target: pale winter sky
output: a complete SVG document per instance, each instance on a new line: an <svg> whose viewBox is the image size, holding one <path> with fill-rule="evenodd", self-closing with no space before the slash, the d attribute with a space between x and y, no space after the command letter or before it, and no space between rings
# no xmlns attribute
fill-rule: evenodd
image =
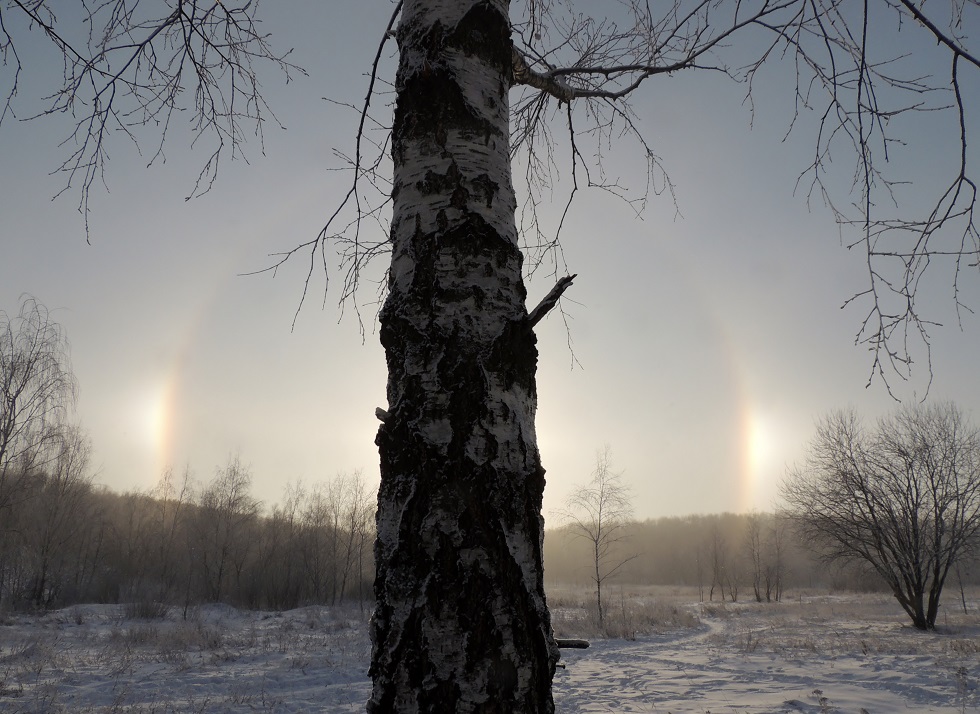
<svg viewBox="0 0 980 714"><path fill-rule="evenodd" d="M374 323L374 286L360 293L367 332L363 344L353 312L336 308L341 280L334 262L324 307L320 278L291 332L306 265L295 261L274 279L239 275L269 265L269 255L315 236L347 184L332 150L351 151L355 116L321 98L358 103L365 93L367 68L392 7L389 2L295 2L285 11L280 5L264 7L274 37L310 74L286 85L271 71L263 77L267 97L288 130L266 129L264 156L257 142L247 148L248 162L225 163L214 189L204 197L184 202L207 152L187 149L188 135L175 132L163 162L145 168L154 148L147 139L142 156L122 137L114 138L106 176L107 190L95 190L89 246L72 192L52 201L64 179L50 175L64 157L57 146L69 128L64 119L5 124L0 131L0 308L15 313L22 293L35 295L67 330L80 391L77 416L92 438L97 481L118 491L152 488L166 466L189 467L203 481L235 453L252 468L255 495L269 505L280 500L288 481L311 482L359 469L374 483L378 479L374 409L385 404L385 366ZM565 260L578 277L564 302L568 328L556 311L539 326L539 443L547 472L546 516L559 509L572 487L588 479L596 450L607 443L633 492L638 517L773 508L777 481L801 455L816 417L843 406L874 417L893 404L879 380L866 389L872 357L853 342L863 312L839 307L863 287L862 256L844 249L830 213L793 188L812 156L812 136L804 128L783 141L792 108L792 89L776 71L760 91L753 128L743 89L712 75L687 75L651 81L634 108L677 188L677 210L668 198L656 198L638 220L626 206L598 193L579 196L563 236ZM932 397L954 399L975 418L980 417L980 387L976 374L980 326L971 314L957 328L948 272L921 305L946 326L934 330ZM913 146L894 160L917 168L920 191L934 191L952 146L952 125L919 126ZM22 95L44 94L43 74L59 65L33 52ZM929 371L921 360L908 384L894 378L895 392L906 399L925 394ZM609 155L609 174L636 177L628 149ZM543 272L529 282L530 307L550 288L554 280ZM960 285L967 303L980 306L976 279ZM563 202L567 183L556 186L552 218ZM35 33L31 49L48 50Z"/></svg>

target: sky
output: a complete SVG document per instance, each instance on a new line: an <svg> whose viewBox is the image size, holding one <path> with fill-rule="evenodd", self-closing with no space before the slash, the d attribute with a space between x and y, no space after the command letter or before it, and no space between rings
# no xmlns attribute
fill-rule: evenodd
<svg viewBox="0 0 980 714"><path fill-rule="evenodd" d="M224 164L211 192L185 202L205 155L180 125L161 160L147 167L153 148L114 137L103 187L93 193L89 244L72 191L58 197L66 117L3 124L0 135L0 309L16 314L21 294L33 295L49 308L68 335L79 394L75 415L92 439L94 480L116 491L149 490L168 467L189 469L202 482L236 455L252 469L254 494L268 506L282 500L285 485L298 479L310 484L359 469L372 485L378 480L375 407L385 407L385 360L374 321L376 293L369 280L360 294L364 336L352 310L337 307L341 275L332 261L326 298L319 275L294 325L306 264L293 261L275 275L243 275L270 265L270 256L315 236L347 186L334 150L351 151L355 115L322 97L355 104L365 96L367 69L391 11L389 2L296 2L288 13L267 13L269 30L307 72L287 84L270 72L262 86L286 131L266 127L263 153L257 141L245 148L247 160ZM853 341L864 313L841 305L865 287L861 254L846 249L829 210L794 189L814 149L805 126L785 140L793 92L779 70L759 94L754 116L744 101L744 89L707 73L658 79L634 103L636 114L676 187L677 206L664 196L654 199L641 217L605 194L584 192L576 201L563 235L564 260L577 277L563 304L566 320L556 311L539 325L538 438L547 477L545 516L552 520L572 490L589 479L597 451L608 445L640 518L775 508L779 480L802 458L816 419L834 409L852 408L872 419L896 405L880 379L869 383L871 355ZM980 352L980 324L968 313L957 327L948 275L941 274L921 304L944 326L933 331L933 381L921 359L908 382L892 378L893 392L903 399L951 399L980 419L980 390L973 356ZM934 190L953 146L949 124L913 126L909 146L893 159L915 169L917 187ZM30 39L26 101L56 67L35 34ZM608 156L609 171L635 178L628 145ZM542 270L529 281L529 309L551 288L554 278ZM960 286L966 303L980 306L980 287L975 279ZM556 217L567 183L557 185L546 215Z"/></svg>

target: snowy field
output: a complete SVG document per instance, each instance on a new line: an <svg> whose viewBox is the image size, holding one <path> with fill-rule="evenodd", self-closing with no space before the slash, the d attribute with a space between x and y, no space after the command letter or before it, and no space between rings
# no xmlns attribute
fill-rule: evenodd
<svg viewBox="0 0 980 714"><path fill-rule="evenodd" d="M690 593L645 592L616 594L607 618L623 633L642 632L633 639L597 639L581 593L550 596L559 636L587 635L593 642L591 649L566 651L554 683L558 712L825 713L980 712L980 616L975 598L966 616L951 591L938 633L923 634L910 629L897 605L887 597L862 595L794 595L781 604L698 604ZM163 714L225 712L361 712L369 690L366 615L355 606L334 609L314 607L281 613L240 612L222 605L192 609L184 620L180 609L171 609L163 620L131 618L125 606L82 606L35 616L0 614L0 712L17 714L94 713Z"/></svg>

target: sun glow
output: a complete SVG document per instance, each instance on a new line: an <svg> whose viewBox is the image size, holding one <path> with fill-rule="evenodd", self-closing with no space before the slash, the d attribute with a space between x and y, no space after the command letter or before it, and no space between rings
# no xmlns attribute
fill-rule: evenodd
<svg viewBox="0 0 980 714"><path fill-rule="evenodd" d="M756 505L755 500L766 468L772 460L774 451L774 440L772 430L766 418L756 408L748 408L746 412L743 424L743 462L742 489L739 506L742 511L749 511Z"/></svg>
<svg viewBox="0 0 980 714"><path fill-rule="evenodd" d="M170 466L173 454L173 423L175 388L174 379L167 379L156 386L150 393L144 404L142 412L142 422L146 444L152 455L152 463L153 472L149 477L154 481Z"/></svg>

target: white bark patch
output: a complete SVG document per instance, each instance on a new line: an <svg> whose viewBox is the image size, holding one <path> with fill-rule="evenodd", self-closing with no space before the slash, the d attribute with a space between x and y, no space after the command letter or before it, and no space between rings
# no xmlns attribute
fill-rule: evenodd
<svg viewBox="0 0 980 714"><path fill-rule="evenodd" d="M496 444L497 452L493 463L495 468L510 472L524 473L537 459L534 419L537 402L526 391L515 387L506 388L498 378L491 377L487 402L490 406L490 415L483 419L473 430L466 444L466 456L480 465L487 463L490 457L490 441Z"/></svg>
<svg viewBox="0 0 980 714"><path fill-rule="evenodd" d="M394 284L394 288L400 292L407 292L414 278L416 262L412 256L403 248L397 250L393 256L390 271Z"/></svg>
<svg viewBox="0 0 980 714"><path fill-rule="evenodd" d="M379 512L376 521L377 537L382 549L379 555L382 560L388 558L393 551L398 541L401 524L407 511L412 507L415 497L416 488L413 482L409 495L401 503L391 500L386 500L379 503Z"/></svg>
<svg viewBox="0 0 980 714"><path fill-rule="evenodd" d="M535 605L541 612L545 607L544 599L537 594L535 586L537 575L535 552L527 533L522 530L516 532L508 529L505 523L501 520L501 526L504 532L508 549L514 560L522 570L523 582Z"/></svg>
<svg viewBox="0 0 980 714"><path fill-rule="evenodd" d="M454 77L471 112L496 130L484 136L474 136L471 130L462 131L457 127L447 126L444 146L422 141L406 142L402 159L395 166L394 184L396 192L392 238L395 248L392 263L392 278L398 290L407 291L414 277L416 259L408 253L407 245L418 230L428 235L439 232L441 221L453 226L464 212L451 204L452 192L426 190L427 181L434 175L446 176L452 167L459 172L459 184L469 195L463 211L480 215L501 238L516 246L518 238L514 217L516 201L510 178L511 170L509 150L509 109L507 88L502 86L499 69L481 62L456 50L449 49L437 60ZM429 27L437 21L447 28L455 27L475 3L445 1L408 3L403 11L403 23L409 27ZM410 73L431 71L430 60L421 52L413 52L414 43L406 42L403 51L403 64ZM506 16L506 2L492 2L496 7Z"/></svg>
<svg viewBox="0 0 980 714"><path fill-rule="evenodd" d="M453 164L460 175L459 184L468 194L465 211L482 217L499 236L513 245L517 245L517 233L514 218L516 204L509 177L510 167L507 150L501 151L494 144L502 139L492 136L486 144L463 132L452 131L447 134L445 149L453 158L447 158L440 147L420 146L421 142L414 142L406 149L404 162L394 177L397 190L395 214L401 218L392 226L392 238L396 246L405 245L419 230L424 234L439 233L441 221L453 226L463 215L463 211L451 204L452 194L446 191L431 191L425 189L432 176L446 176ZM401 272L406 266L396 266L393 260L393 268Z"/></svg>
<svg viewBox="0 0 980 714"><path fill-rule="evenodd" d="M453 617L443 617L439 618L426 618L422 625L422 637L426 644L426 652L435 672L431 673L438 679L444 681L450 678L453 673L459 671L458 665L461 651L465 645L466 637L465 633L461 630Z"/></svg>
<svg viewBox="0 0 980 714"><path fill-rule="evenodd" d="M493 393L497 396L494 400L494 410L499 416L491 430L500 447L495 465L510 472L522 472L538 460L535 426L536 399L522 389L516 387L506 388L500 382L499 377L494 379Z"/></svg>

